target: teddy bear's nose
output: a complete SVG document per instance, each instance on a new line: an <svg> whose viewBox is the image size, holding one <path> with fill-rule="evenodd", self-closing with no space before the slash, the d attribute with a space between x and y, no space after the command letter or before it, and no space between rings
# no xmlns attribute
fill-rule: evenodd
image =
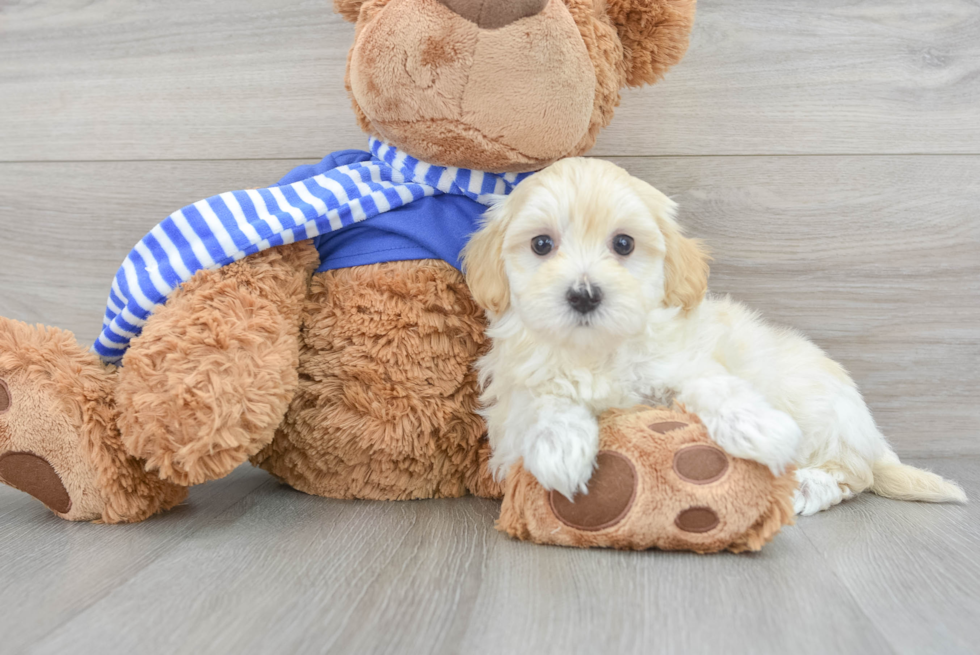
<svg viewBox="0 0 980 655"><path fill-rule="evenodd" d="M546 6L550 0L437 0L442 4L457 14L485 29L497 29L508 25L521 19L539 14Z"/></svg>

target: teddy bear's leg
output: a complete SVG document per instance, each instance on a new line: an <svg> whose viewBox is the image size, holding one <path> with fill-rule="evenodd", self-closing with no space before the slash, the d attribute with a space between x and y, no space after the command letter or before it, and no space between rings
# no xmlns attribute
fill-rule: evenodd
<svg viewBox="0 0 980 655"><path fill-rule="evenodd" d="M484 421L477 415L478 393L474 361L485 349L485 317L473 301L460 273L444 262L427 260L389 263L326 272L315 276L305 314L300 363L300 387L274 442L252 460L294 487L311 494L344 498L399 499L460 496L470 492L499 497L501 491L489 475Z"/></svg>
<svg viewBox="0 0 980 655"><path fill-rule="evenodd" d="M271 441L296 390L300 315L312 272L320 260L311 241L266 250L218 270L199 272L168 299L166 306L152 316L123 359L116 395L124 444L132 455L146 461L147 468L174 483L189 486L225 476Z"/></svg>
<svg viewBox="0 0 980 655"><path fill-rule="evenodd" d="M119 434L113 395L117 375L114 368L103 366L94 354L83 350L70 333L52 328L44 328L0 318L0 481L34 496L62 518L79 521L98 520L109 523L134 522L171 507L185 498L186 490L145 472L143 463L127 455Z"/></svg>

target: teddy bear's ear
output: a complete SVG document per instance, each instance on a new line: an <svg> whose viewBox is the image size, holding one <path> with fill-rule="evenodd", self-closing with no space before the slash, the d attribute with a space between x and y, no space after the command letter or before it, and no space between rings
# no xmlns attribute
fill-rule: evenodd
<svg viewBox="0 0 980 655"><path fill-rule="evenodd" d="M654 83L663 77L667 70L681 60L687 49L696 9L696 0L605 0L607 15L617 30L624 48L625 82L631 86Z"/></svg>
<svg viewBox="0 0 980 655"><path fill-rule="evenodd" d="M361 6L364 4L365 0L334 0L334 10L345 19L351 22L356 22L358 19Z"/></svg>

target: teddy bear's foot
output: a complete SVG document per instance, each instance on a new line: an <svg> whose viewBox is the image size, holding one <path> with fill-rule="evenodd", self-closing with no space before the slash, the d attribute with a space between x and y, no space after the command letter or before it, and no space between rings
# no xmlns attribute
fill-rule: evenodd
<svg viewBox="0 0 980 655"><path fill-rule="evenodd" d="M78 521L94 520L102 517L106 505L98 486L98 474L87 453L80 427L82 397L59 398L61 389L47 379L51 367L59 367L70 344L68 336L51 330L46 333L4 319L0 320L0 384L0 479L9 486L30 494L62 518Z"/></svg>
<svg viewBox="0 0 980 655"><path fill-rule="evenodd" d="M316 250L309 241L264 251L217 270L201 271L175 292L152 317L124 357L116 396L120 413L120 426L127 449L161 477L185 487L224 477L271 441L297 388L300 314L312 271L320 260Z"/></svg>
<svg viewBox="0 0 980 655"><path fill-rule="evenodd" d="M103 520L110 523L139 520L159 510L173 505L183 497L183 489L173 489L148 477L137 462L123 453L116 429L112 400L115 371L101 365L94 354L82 351L70 333L50 328L36 328L0 317L0 481L33 496L62 518L75 521Z"/></svg>
<svg viewBox="0 0 980 655"><path fill-rule="evenodd" d="M707 431L696 416L678 410L641 408L631 411L613 411L601 419L601 449L587 495L577 495L571 500L554 491L548 492L518 464L506 480L505 498L498 527L516 537L537 542L584 547L590 546L635 549L689 550L702 552L758 550L792 519L792 492L796 483L791 472L776 479L762 464L729 456L708 438Z"/></svg>

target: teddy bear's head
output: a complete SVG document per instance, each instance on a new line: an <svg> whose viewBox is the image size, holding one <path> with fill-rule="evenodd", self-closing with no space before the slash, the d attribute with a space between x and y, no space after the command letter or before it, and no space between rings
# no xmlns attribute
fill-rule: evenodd
<svg viewBox="0 0 980 655"><path fill-rule="evenodd" d="M356 38L349 57L347 84L362 129L420 159L438 165L501 172L535 171L561 158L583 154L594 145L599 130L609 123L623 87L655 82L684 55L694 17L695 0L334 0L338 13L357 24Z"/></svg>

